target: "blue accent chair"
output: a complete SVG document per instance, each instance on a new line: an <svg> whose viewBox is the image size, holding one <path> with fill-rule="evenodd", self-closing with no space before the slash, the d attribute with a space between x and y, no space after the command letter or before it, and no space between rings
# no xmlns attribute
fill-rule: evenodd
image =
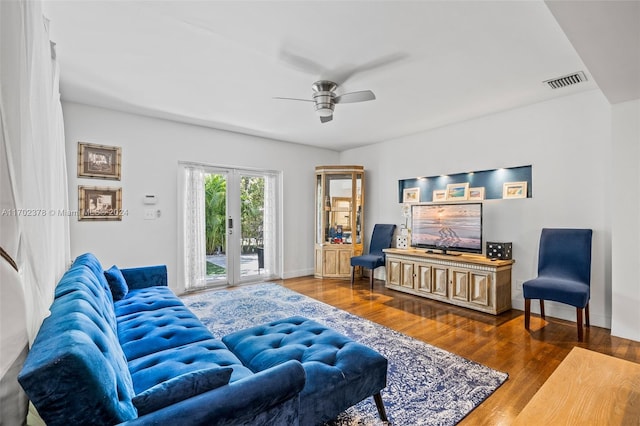
<svg viewBox="0 0 640 426"><path fill-rule="evenodd" d="M525 301L525 329L529 330L530 323L531 299L540 299L540 317L545 319L544 306L544 300L548 300L563 303L576 307L578 340L583 342L583 308L585 314L586 326L589 327L589 313L591 262L592 229L560 229L544 228L541 233L539 249L538 272L537 278L523 282L523 293Z"/></svg>
<svg viewBox="0 0 640 426"><path fill-rule="evenodd" d="M378 267L385 265L385 254L382 249L391 247L392 240L396 225L394 224L375 224L370 244L369 254L358 256L353 256L350 261L351 267L351 286L354 282L355 272L355 268L359 266L365 268L370 269L370 287L373 289L374 270Z"/></svg>

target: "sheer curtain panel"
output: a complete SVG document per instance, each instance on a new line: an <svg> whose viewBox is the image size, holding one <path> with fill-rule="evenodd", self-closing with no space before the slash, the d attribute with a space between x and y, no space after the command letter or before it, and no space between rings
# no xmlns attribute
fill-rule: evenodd
<svg viewBox="0 0 640 426"><path fill-rule="evenodd" d="M206 287L206 256L205 223L205 196L204 181L205 173L204 169L196 166L188 165L183 168L184 179L183 200L184 206L183 229L183 244L184 286L187 291Z"/></svg>
<svg viewBox="0 0 640 426"><path fill-rule="evenodd" d="M1 0L0 5L0 169L0 244L9 258L14 259L16 268L4 264L1 269L0 297L2 304L0 315L0 368L2 389L0 404L3 424L24 424L25 405L16 403L14 396L22 390L14 378L21 366L28 342L33 340L53 299L54 287L70 261L67 181L63 124L58 83L59 79L54 46L49 39L49 24L42 14L41 1ZM8 263L3 256L0 262Z"/></svg>

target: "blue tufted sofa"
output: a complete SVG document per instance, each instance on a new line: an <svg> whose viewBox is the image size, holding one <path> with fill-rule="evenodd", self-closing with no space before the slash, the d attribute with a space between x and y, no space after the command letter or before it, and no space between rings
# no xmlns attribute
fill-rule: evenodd
<svg viewBox="0 0 640 426"><path fill-rule="evenodd" d="M44 320L18 378L21 385L47 425L89 424L104 425L122 424L131 425L167 424L194 425L315 425L331 419L350 406L369 396L374 396L381 417L386 420L379 391L386 386L387 360L371 349L303 317L294 317L230 334L218 341L167 286L166 266L162 265L120 270L115 266L106 271L91 253L78 257L57 285L50 315Z"/></svg>

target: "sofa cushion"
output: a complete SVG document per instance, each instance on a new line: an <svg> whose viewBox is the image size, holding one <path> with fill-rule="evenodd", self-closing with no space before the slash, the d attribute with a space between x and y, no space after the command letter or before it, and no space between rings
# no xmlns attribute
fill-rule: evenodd
<svg viewBox="0 0 640 426"><path fill-rule="evenodd" d="M118 336L124 352L129 361L154 353L196 342L212 339L211 333L198 319L167 287L156 287L138 290L131 290L126 298L114 303L117 319Z"/></svg>
<svg viewBox="0 0 640 426"><path fill-rule="evenodd" d="M138 415L144 415L157 410L207 391L215 389L228 383L231 375L232 369L228 367L224 368L218 367L211 368L200 370L190 372L160 383L135 396L132 401L138 411Z"/></svg>
<svg viewBox="0 0 640 426"><path fill-rule="evenodd" d="M91 304L95 313L101 315L110 326L114 332L117 330L117 325L111 291L102 272L97 276L91 268L78 258L67 272L63 276L56 287L54 294L55 299L59 299L67 294L81 292L85 301Z"/></svg>
<svg viewBox="0 0 640 426"><path fill-rule="evenodd" d="M122 273L119 268L115 264L112 267L104 271L105 276L109 285L114 302L122 299L126 296L128 292L128 288L127 283Z"/></svg>
<svg viewBox="0 0 640 426"><path fill-rule="evenodd" d="M179 347L156 352L136 359L127 363L132 377L134 389L137 394L142 392L158 384L184 374L199 370L215 367L232 367L231 382L239 380L253 374L247 367L243 366L239 359L219 340L212 338L204 341L196 342Z"/></svg>
<svg viewBox="0 0 640 426"><path fill-rule="evenodd" d="M130 288L128 294L121 300L114 303L114 309L115 315L119 320L128 314L132 314L157 310L162 308L171 307L185 307L179 298L176 297L169 287L150 287L136 290Z"/></svg>
<svg viewBox="0 0 640 426"><path fill-rule="evenodd" d="M97 279L101 287L106 290L110 290L110 289L105 276L104 275L104 271L102 266L98 259L91 253L86 253L79 256L74 260L74 265L82 265L86 267L91 271L93 276ZM106 293L111 297L110 291Z"/></svg>

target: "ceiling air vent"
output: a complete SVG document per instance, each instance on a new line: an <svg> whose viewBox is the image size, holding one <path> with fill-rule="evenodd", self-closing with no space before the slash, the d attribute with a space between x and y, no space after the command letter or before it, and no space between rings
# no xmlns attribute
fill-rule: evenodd
<svg viewBox="0 0 640 426"><path fill-rule="evenodd" d="M582 82L587 80L586 76L585 76L584 72L580 71L575 73L561 77L544 81L544 83L547 83L552 89L556 89L568 86Z"/></svg>

